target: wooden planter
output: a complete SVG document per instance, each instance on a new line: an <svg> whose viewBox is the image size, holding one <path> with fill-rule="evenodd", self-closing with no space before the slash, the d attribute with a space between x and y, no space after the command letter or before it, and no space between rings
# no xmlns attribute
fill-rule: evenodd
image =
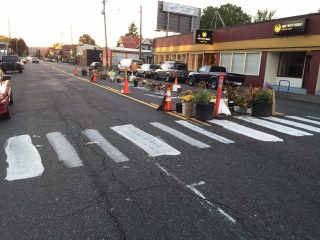
<svg viewBox="0 0 320 240"><path fill-rule="evenodd" d="M264 103L266 102L253 101L252 115L254 116L265 117L270 116L272 115L273 103Z"/></svg>
<svg viewBox="0 0 320 240"><path fill-rule="evenodd" d="M199 120L204 121L213 119L214 108L214 104L195 104L195 118Z"/></svg>
<svg viewBox="0 0 320 240"><path fill-rule="evenodd" d="M191 117L193 112L193 104L191 103L182 103L182 115L187 117Z"/></svg>

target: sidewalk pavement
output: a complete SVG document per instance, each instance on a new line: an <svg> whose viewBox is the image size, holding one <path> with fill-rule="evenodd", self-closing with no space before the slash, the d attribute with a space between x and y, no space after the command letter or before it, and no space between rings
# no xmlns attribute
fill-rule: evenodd
<svg viewBox="0 0 320 240"><path fill-rule="evenodd" d="M276 99L285 99L289 100L300 101L309 103L316 104L320 105L320 95L301 94L289 93L278 93L276 90Z"/></svg>

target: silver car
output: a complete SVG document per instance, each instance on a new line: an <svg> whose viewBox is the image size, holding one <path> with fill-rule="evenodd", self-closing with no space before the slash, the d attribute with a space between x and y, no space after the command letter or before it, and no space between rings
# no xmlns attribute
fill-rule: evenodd
<svg viewBox="0 0 320 240"><path fill-rule="evenodd" d="M155 70L159 68L159 65L155 64L144 64L142 65L138 68L137 68L136 72L136 76L143 76L145 78L152 76L154 76L155 72Z"/></svg>

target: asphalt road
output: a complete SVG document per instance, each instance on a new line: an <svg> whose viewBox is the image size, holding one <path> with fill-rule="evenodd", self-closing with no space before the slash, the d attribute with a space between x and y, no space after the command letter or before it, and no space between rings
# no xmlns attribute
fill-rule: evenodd
<svg viewBox="0 0 320 240"><path fill-rule="evenodd" d="M164 239L168 240L189 239L320 239L320 124L320 106L295 101L279 100L277 111L283 112L285 116L263 122L262 126L236 118L227 119L232 123L221 121L203 124L181 118L177 115L155 110L162 97L141 89L130 88L132 93L124 96L116 90L122 90L122 85L101 80L93 84L81 77L72 77L73 69L70 65L42 62L38 64L26 64L24 74L12 73L15 103L12 107L12 120L0 120L0 222L1 240L39 239ZM275 125L268 125L278 119L301 124L293 126L283 122L277 124L293 128L275 132ZM228 126L234 126L233 130L227 130ZM292 136L298 134L305 136Z"/></svg>

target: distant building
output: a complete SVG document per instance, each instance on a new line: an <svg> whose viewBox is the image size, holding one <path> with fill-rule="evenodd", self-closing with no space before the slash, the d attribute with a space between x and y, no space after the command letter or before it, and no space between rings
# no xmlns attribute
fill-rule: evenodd
<svg viewBox="0 0 320 240"><path fill-rule="evenodd" d="M77 62L78 62L80 66L85 67L83 66L88 66L93 62L102 62L102 48L96 45L83 44L78 46L77 47Z"/></svg>

